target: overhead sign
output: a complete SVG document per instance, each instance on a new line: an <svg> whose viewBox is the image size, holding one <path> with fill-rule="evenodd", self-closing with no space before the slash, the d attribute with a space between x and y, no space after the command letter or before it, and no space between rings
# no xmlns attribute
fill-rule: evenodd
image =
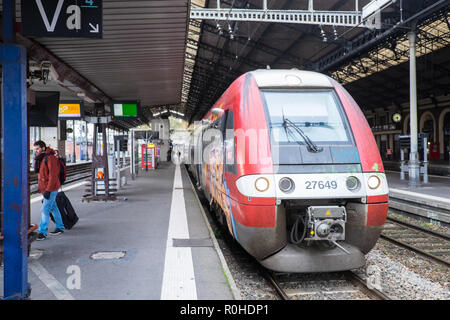
<svg viewBox="0 0 450 320"><path fill-rule="evenodd" d="M22 25L22 33L24 36L47 37L63 37L98 38L102 38L103 29L102 22L102 0L23 0L21 3Z"/></svg>
<svg viewBox="0 0 450 320"><path fill-rule="evenodd" d="M135 118L139 117L140 111L140 103L137 101L114 101L112 104L113 117L122 117Z"/></svg>
<svg viewBox="0 0 450 320"><path fill-rule="evenodd" d="M59 107L58 118L62 120L78 120L84 117L84 106L82 101L60 101Z"/></svg>

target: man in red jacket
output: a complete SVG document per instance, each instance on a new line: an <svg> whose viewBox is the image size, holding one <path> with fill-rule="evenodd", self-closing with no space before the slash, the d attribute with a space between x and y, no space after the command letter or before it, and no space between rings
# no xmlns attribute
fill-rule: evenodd
<svg viewBox="0 0 450 320"><path fill-rule="evenodd" d="M56 229L49 234L56 235L63 233L65 229L60 212L56 203L56 196L60 187L59 173L60 171L58 159L55 156L55 152L42 141L36 141L34 144L35 154L35 165L34 169L38 176L38 189L41 194L43 194L43 205L41 211L41 219L39 227L39 232L37 240L46 240L50 213L52 213L55 220L55 225Z"/></svg>

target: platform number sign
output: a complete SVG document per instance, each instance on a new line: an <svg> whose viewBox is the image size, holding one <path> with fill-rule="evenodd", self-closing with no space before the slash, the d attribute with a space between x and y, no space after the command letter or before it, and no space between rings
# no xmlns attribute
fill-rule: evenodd
<svg viewBox="0 0 450 320"><path fill-rule="evenodd" d="M102 0L21 0L22 20L22 33L24 36L39 37L66 37L70 38L74 37L85 38L102 38L103 29L102 20Z"/></svg>

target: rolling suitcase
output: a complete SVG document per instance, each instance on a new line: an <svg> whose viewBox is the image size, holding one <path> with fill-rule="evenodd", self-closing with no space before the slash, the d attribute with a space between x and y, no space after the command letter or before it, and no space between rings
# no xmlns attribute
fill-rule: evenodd
<svg viewBox="0 0 450 320"><path fill-rule="evenodd" d="M57 194L56 198L56 202L59 210L60 211L62 220L65 227L65 228L70 230L77 222L79 218L76 214L74 209L64 192L63 193L62 191ZM53 216L54 215L50 214L52 221L55 221Z"/></svg>

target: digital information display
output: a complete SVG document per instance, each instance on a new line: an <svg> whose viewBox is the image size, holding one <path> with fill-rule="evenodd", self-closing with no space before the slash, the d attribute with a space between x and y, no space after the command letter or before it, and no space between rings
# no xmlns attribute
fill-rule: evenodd
<svg viewBox="0 0 450 320"><path fill-rule="evenodd" d="M139 117L140 109L140 107L139 102L134 101L136 102L127 101L121 102L115 101L112 106L113 114L114 117L126 117L135 118Z"/></svg>
<svg viewBox="0 0 450 320"><path fill-rule="evenodd" d="M59 119L72 120L78 120L83 118L84 114L84 107L82 102L78 101L60 101L59 108L58 117Z"/></svg>

